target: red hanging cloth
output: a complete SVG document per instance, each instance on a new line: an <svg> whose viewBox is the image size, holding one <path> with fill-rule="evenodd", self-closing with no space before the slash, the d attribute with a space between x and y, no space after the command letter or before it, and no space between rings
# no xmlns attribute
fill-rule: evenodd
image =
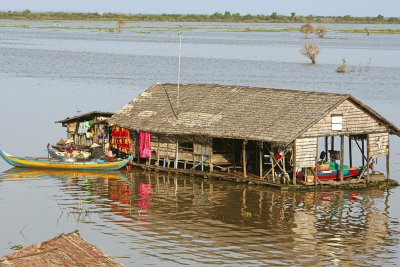
<svg viewBox="0 0 400 267"><path fill-rule="evenodd" d="M140 157L143 158L150 158L151 156L151 134L148 132L141 132L143 131L139 132L139 147Z"/></svg>

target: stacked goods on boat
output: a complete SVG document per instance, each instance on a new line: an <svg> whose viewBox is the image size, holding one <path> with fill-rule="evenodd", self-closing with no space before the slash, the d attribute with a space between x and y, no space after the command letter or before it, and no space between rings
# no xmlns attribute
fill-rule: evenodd
<svg viewBox="0 0 400 267"><path fill-rule="evenodd" d="M306 178L306 182L314 182L314 174L317 169L317 173L318 179L323 180L333 180L340 179L340 164L333 162L328 162L326 163L319 163L317 168L309 169L302 169L300 172L296 173L296 177L302 179ZM359 167L355 168L347 166L348 165L343 165L343 177L345 178L358 177L362 171L363 167Z"/></svg>

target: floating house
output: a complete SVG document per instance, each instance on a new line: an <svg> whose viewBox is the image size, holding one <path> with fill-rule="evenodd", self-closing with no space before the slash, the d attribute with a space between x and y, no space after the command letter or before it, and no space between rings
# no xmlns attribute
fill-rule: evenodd
<svg viewBox="0 0 400 267"><path fill-rule="evenodd" d="M394 125L369 107L350 95L306 91L209 84L168 84L156 83L125 106L109 119L110 124L130 131L130 153L138 156L135 164L152 169L159 169L233 179L280 186L286 185L337 184L363 182L367 180L382 179L383 175L374 169L377 159L382 157L386 158L386 179L390 178L389 149L389 135L400 135L400 130ZM359 160L359 168L354 167L355 160Z"/></svg>
<svg viewBox="0 0 400 267"><path fill-rule="evenodd" d="M72 139L77 147L88 147L94 143L103 144L107 140L109 136L109 132L108 125L106 120L110 118L114 113L108 112L104 112L95 111L91 112L72 117L68 117L54 123L61 123L63 127L66 127L67 133L67 139Z"/></svg>

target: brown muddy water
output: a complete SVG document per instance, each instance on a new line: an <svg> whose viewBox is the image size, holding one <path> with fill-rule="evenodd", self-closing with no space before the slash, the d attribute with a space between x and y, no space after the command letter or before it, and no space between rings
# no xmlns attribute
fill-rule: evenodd
<svg viewBox="0 0 400 267"><path fill-rule="evenodd" d="M83 173L11 169L4 161L0 161L0 255L10 253L13 245L20 244L24 246L52 238L58 234L78 229L84 238L128 266L179 266L183 265L264 266L288 265L303 266L319 265L364 266L398 265L400 261L400 189L298 193L277 191L269 188L184 176L167 176L162 174L139 172ZM58 28L45 28L56 24L48 22L22 22L0 21L0 148L17 155L45 155L46 144L65 136L65 130L53 121L94 110L115 111L154 82L176 82L178 40L172 29L178 25L171 23L136 23L137 28L115 33L79 28L79 26L111 27L112 23L57 22ZM366 35L329 32L324 40L312 37L311 41L319 43L321 50L317 65L311 65L297 52L305 40L299 33L225 32L226 27L295 27L299 25L189 23L191 30L183 33L182 62L182 83L216 83L348 93L352 94L400 127L400 70L400 35ZM393 178L400 178L400 143L398 137L391 137L391 169ZM335 70L343 57L351 67L352 72L338 75ZM366 25L333 25L329 27L341 29L364 28ZM384 171L384 161L377 166ZM24 25L41 26L30 29Z"/></svg>

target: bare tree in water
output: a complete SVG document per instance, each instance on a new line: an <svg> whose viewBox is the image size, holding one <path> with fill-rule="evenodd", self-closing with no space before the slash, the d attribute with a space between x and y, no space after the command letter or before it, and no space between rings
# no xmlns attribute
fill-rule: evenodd
<svg viewBox="0 0 400 267"><path fill-rule="evenodd" d="M124 19L120 18L117 20L117 31L120 32L121 32L123 28L126 23L126 21Z"/></svg>
<svg viewBox="0 0 400 267"><path fill-rule="evenodd" d="M320 26L314 29L314 33L320 38L324 38L325 35L327 31L325 27L324 26Z"/></svg>
<svg viewBox="0 0 400 267"><path fill-rule="evenodd" d="M316 62L316 58L320 51L320 48L318 44L312 43L305 43L303 47L300 49L300 53L305 56L309 58L311 60L312 64L315 64Z"/></svg>
<svg viewBox="0 0 400 267"><path fill-rule="evenodd" d="M306 39L308 36L308 34L312 33L314 31L314 27L310 24L308 23L306 24L301 26L300 28L300 32L304 33Z"/></svg>

